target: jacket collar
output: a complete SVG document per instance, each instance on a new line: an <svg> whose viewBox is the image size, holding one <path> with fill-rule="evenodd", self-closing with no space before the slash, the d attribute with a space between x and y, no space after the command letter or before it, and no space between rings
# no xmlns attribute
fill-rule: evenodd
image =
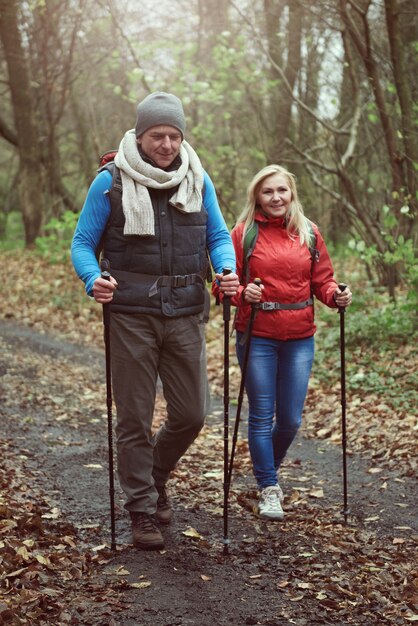
<svg viewBox="0 0 418 626"><path fill-rule="evenodd" d="M255 215L255 219L258 223L262 223L274 226L281 228L286 228L287 224L287 219L284 217L270 218L260 211L256 209Z"/></svg>

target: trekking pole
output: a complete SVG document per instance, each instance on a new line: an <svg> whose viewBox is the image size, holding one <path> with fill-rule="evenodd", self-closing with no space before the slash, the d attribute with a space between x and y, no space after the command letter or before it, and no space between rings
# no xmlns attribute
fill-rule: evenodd
<svg viewBox="0 0 418 626"><path fill-rule="evenodd" d="M224 296L223 301L224 340L224 432L223 436L224 446L224 482L223 487L224 491L223 514L223 525L224 531L223 546L223 554L228 556L229 552L228 547L230 543L228 537L228 473L229 451L229 332L230 310L230 296ZM224 267L222 272L224 276L231 273L232 269Z"/></svg>
<svg viewBox="0 0 418 626"><path fill-rule="evenodd" d="M112 417L112 396L111 373L110 329L110 313L109 304L103 304L103 314L104 334L105 350L106 372L106 395L107 413L108 435L108 456L109 478L110 511L111 515L111 550L116 551L115 528L115 504L113 454L113 440ZM109 265L107 261L103 260L101 266L101 277L110 281L110 274L108 270Z"/></svg>
<svg viewBox="0 0 418 626"><path fill-rule="evenodd" d="M246 333L247 337L242 368L240 386L236 414L234 432L232 442L232 450L229 464L228 481L228 496L231 483L232 472L239 427L242 406L245 387L246 374L248 366L252 329L257 310L256 304L252 304L250 317ZM255 278L253 282L259 287L262 283L261 279Z"/></svg>
<svg viewBox="0 0 418 626"><path fill-rule="evenodd" d="M343 507L344 523L347 524L347 519L349 512L348 506L347 479L347 457L346 448L347 444L346 429L346 391L345 368L345 307L338 307L338 312L340 316L340 346L341 368L341 396L342 418L342 440L343 462ZM342 292L346 289L347 285L343 283L337 285Z"/></svg>

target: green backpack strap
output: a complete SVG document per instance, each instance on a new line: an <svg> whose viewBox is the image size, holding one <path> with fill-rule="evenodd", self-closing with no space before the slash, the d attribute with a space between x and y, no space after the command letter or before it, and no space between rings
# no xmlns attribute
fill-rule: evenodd
<svg viewBox="0 0 418 626"><path fill-rule="evenodd" d="M317 246L317 237L314 231L312 222L308 220L308 226L310 234L310 239L309 248L311 256L312 261L312 265L315 261L318 262L319 260L320 255L319 251L316 246Z"/></svg>
<svg viewBox="0 0 418 626"><path fill-rule="evenodd" d="M249 275L249 269L248 262L251 255L254 249L258 235L258 223L254 221L251 227L247 231L244 238L243 247L243 267L241 283L245 279L245 284L248 284L250 276Z"/></svg>

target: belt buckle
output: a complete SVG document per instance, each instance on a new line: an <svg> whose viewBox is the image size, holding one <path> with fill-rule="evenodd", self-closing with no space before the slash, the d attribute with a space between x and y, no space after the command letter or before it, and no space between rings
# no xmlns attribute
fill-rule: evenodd
<svg viewBox="0 0 418 626"><path fill-rule="evenodd" d="M186 276L184 275L176 275L175 278L174 286L177 288L178 287L186 287L187 285L186 280Z"/></svg>
<svg viewBox="0 0 418 626"><path fill-rule="evenodd" d="M270 311L275 309L275 303L271 302L266 302L262 304L262 309L265 310Z"/></svg>

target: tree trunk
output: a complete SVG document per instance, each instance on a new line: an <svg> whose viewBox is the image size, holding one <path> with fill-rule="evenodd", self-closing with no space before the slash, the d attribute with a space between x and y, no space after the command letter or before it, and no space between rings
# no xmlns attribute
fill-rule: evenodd
<svg viewBox="0 0 418 626"><path fill-rule="evenodd" d="M393 75L400 107L402 138L404 149L401 160L405 172L404 176L407 183L407 191L405 195L408 200L412 215L417 213L417 178L415 168L418 161L418 145L414 135L414 129L413 98L411 93L409 73L405 59L405 50L400 28L399 11L399 0L385 0L385 8L386 20L393 70ZM403 232L409 237L413 227L413 220L404 217Z"/></svg>
<svg viewBox="0 0 418 626"><path fill-rule="evenodd" d="M29 74L25 54L20 36L18 24L18 3L14 0L0 0L1 17L0 22L0 37L3 45L8 71L12 105L18 143L18 150L20 162L19 183L18 187L25 232L25 241L27 246L33 245L36 238L39 234L42 223L43 197L43 186L44 178L40 164L40 156L39 142L34 115L35 108L31 91Z"/></svg>
<svg viewBox="0 0 418 626"><path fill-rule="evenodd" d="M34 8L30 41L31 45L31 67L34 78L43 86L39 93L37 123L39 130L39 134L43 139L43 162L47 171L46 179L48 196L44 211L44 220L48 221L52 216L59 218L65 209L76 211L74 199L66 188L62 179L60 150L58 138L58 126L68 102L71 80L72 63L76 44L76 31L81 17L75 13L71 30L63 35L62 28L63 13L70 10L68 3L57 0L46 0ZM65 55L59 52L65 49Z"/></svg>
<svg viewBox="0 0 418 626"><path fill-rule="evenodd" d="M398 196L403 184L403 180L402 171L400 165L400 156L395 131L391 117L388 112L377 61L374 54L371 38L371 34L367 14L367 8L363 10L357 6L358 13L360 16L363 29L362 38L347 10L347 0L341 0L341 16L353 43L357 50L361 58L367 73L368 80L373 93L383 131L390 167L392 179L392 189ZM402 205L402 201L396 202L398 210Z"/></svg>
<svg viewBox="0 0 418 626"><path fill-rule="evenodd" d="M295 86L297 77L300 70L302 60L301 56L302 22L303 10L299 2L288 2L289 14L287 56L286 66L284 71L290 90L278 87L277 92L277 114L274 132L275 140L271 150L270 157L271 162L278 163L283 163L286 157L285 152L285 139L289 136L289 132L291 125L291 109L293 101L292 93ZM274 45L271 41L268 47L274 49ZM278 23L276 29L275 38L277 39ZM270 28L270 37L273 31Z"/></svg>
<svg viewBox="0 0 418 626"><path fill-rule="evenodd" d="M375 244L379 253L375 266L392 299L395 299L395 288L399 285L401 276L401 262L396 263L390 255L397 246L401 235L405 240L411 236L413 221L410 216L416 212L416 178L413 170L417 157L417 149L412 140L413 125L412 116L412 97L410 92L408 71L404 59L404 48L401 44L401 35L399 25L399 9L397 0L385 0L384 7L392 67L391 81L396 85L397 103L391 110L384 88L385 82L381 77L381 67L378 62L378 54L376 45L372 38L371 18L368 14L370 3L354 3L347 0L340 0L340 15L346 28L347 40L345 44L346 55L351 46L357 52L359 61L364 67L379 118L384 140L381 162L391 181L388 185L387 193L382 202L390 206L394 220L390 226L385 226L385 221L381 206L376 206L374 214L364 204L356 210L358 220L366 226L364 242ZM347 194L349 180L355 179L356 173L355 169L349 167L349 160L342 156L339 168L340 178ZM352 75L353 102L359 87L352 54L352 59L346 57ZM409 215L405 215L402 206L409 205ZM350 195L360 191L356 189ZM365 178L367 181L367 168Z"/></svg>

